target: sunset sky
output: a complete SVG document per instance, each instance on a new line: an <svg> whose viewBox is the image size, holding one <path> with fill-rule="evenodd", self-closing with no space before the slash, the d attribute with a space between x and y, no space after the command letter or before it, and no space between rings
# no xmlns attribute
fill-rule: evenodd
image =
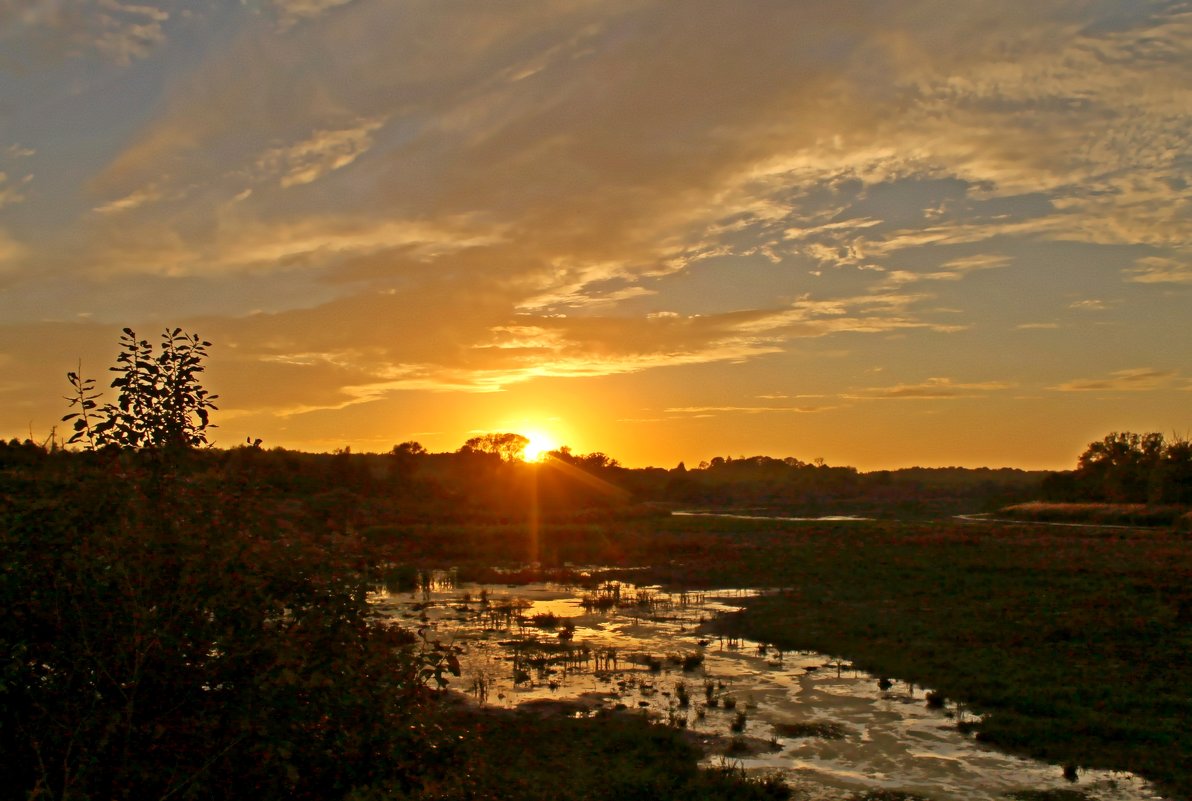
<svg viewBox="0 0 1192 801"><path fill-rule="evenodd" d="M0 436L44 440L65 412L66 372L78 367L106 384L122 326L152 340L177 325L213 341L206 384L220 396L214 441L226 448L260 436L265 447L383 452L408 439L443 452L484 431L541 432L581 453L600 450L632 467L761 454L875 469L917 465L1070 468L1087 443L1112 431L1192 432L1192 3L1136 1L694 0L0 0Z"/></svg>

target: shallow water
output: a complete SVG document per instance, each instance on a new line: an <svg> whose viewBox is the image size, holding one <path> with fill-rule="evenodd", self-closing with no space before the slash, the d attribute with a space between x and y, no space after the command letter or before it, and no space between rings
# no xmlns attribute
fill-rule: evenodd
<svg viewBox="0 0 1192 801"><path fill-rule="evenodd" d="M842 799L857 791L872 788L898 789L938 799L1004 799L1008 792L1025 789L1074 789L1103 801L1136 801L1162 798L1142 780L1128 773L1082 770L1076 783L1065 780L1059 767L1005 754L980 744L957 729L957 720L973 718L958 708L928 709L925 689L897 682L883 691L875 677L838 660L813 652L784 652L747 640L731 640L708 634L704 624L716 615L739 609L738 600L756 591L730 590L679 595L627 584L606 585L599 608L584 605L585 590L551 584L517 586L459 585L446 580L414 594L377 593L373 600L377 613L423 631L429 643L454 650L463 670L450 686L482 703L504 707L554 703L572 714L592 714L601 709L630 709L665 724L682 727L706 749L710 764L729 759L751 771L778 772L813 799ZM791 724L820 724L819 732L833 728L840 737L798 736ZM553 629L531 625L534 617L550 614L561 620Z"/></svg>
<svg viewBox="0 0 1192 801"><path fill-rule="evenodd" d="M724 518L731 519L800 522L853 522L870 521L874 518L851 515L829 515L809 517L799 517L764 515L752 515L740 513L707 512L699 511L673 511L671 516L704 517Z"/></svg>

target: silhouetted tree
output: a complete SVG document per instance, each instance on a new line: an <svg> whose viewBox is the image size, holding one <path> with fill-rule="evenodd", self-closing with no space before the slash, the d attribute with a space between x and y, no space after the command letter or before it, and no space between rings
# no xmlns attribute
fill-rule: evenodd
<svg viewBox="0 0 1192 801"><path fill-rule="evenodd" d="M504 461L515 461L521 459L529 442L528 438L516 433L490 433L468 439L462 448L461 452L469 451L495 454Z"/></svg>
<svg viewBox="0 0 1192 801"><path fill-rule="evenodd" d="M92 450L110 446L131 449L193 447L207 445L207 429L212 427L208 413L217 408L213 402L218 396L209 394L199 380L210 343L177 328L165 331L161 337L160 351L156 354L148 341L138 340L133 329L124 328L121 340L122 349L110 371L117 373L110 386L118 391L116 403L99 404L102 395L95 391L95 381L73 371L66 374L74 392L67 399L71 408L78 408L63 417L62 421L73 421L73 434L67 443L83 443Z"/></svg>
<svg viewBox="0 0 1192 801"><path fill-rule="evenodd" d="M1168 443L1160 461L1153 473L1149 490L1151 502L1182 504L1192 504L1192 440L1177 436L1172 442Z"/></svg>
<svg viewBox="0 0 1192 801"><path fill-rule="evenodd" d="M427 449L419 443L415 441L407 441L396 445L392 448L391 453L396 456L421 456L427 454Z"/></svg>
<svg viewBox="0 0 1192 801"><path fill-rule="evenodd" d="M1080 457L1072 479L1075 491L1087 499L1124 503L1192 503L1192 446L1187 439L1178 437L1168 444L1161 433L1112 432L1101 440L1091 443Z"/></svg>
<svg viewBox="0 0 1192 801"><path fill-rule="evenodd" d="M593 472L619 467L619 461L601 452L595 452L587 454L574 454L569 446L562 446L561 448L549 452L548 456L588 471Z"/></svg>

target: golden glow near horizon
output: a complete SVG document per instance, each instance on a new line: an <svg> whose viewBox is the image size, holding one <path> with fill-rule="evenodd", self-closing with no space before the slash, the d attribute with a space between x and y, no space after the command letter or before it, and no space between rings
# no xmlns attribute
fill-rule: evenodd
<svg viewBox="0 0 1192 801"><path fill-rule="evenodd" d="M220 397L215 441L226 448L260 437L265 447L382 452L411 439L434 451L456 450L474 433L541 429L578 453L601 451L631 467L760 454L874 469L914 465L1070 467L1087 444L1113 430L1192 432L1192 231L1186 143L1192 135L1192 14L1181 2L984 4L871 0L862 13L832 0L605 4L392 3L385 0L138 0L76 0L76 13L9 12L0 35L0 436L46 440L64 412L65 373L78 367L103 384L124 325L149 338L176 325L214 342L206 382Z"/></svg>
<svg viewBox="0 0 1192 801"><path fill-rule="evenodd" d="M521 432L529 441L523 452L523 459L527 462L538 462L543 460L549 452L559 449L560 444L552 437L539 431L530 430Z"/></svg>

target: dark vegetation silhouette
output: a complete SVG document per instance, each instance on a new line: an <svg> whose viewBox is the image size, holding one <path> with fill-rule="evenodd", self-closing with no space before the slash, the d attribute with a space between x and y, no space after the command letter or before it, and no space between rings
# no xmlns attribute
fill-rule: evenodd
<svg viewBox="0 0 1192 801"><path fill-rule="evenodd" d="M1048 476L1042 484L1042 494L1048 500L1146 504L1192 505L1192 440L1176 434L1169 442L1159 433L1112 432L1101 440L1091 443L1081 455L1074 470Z"/></svg>
<svg viewBox="0 0 1192 801"><path fill-rule="evenodd" d="M176 328L161 334L160 350L155 355L153 347L147 340L138 340L134 330L124 328L120 342L121 349L111 370L117 374L109 386L117 391L117 402L98 405L102 394L95 390L95 380L83 377L80 371L66 374L72 390L68 405L78 410L63 416L62 421L72 421L73 433L67 443L82 443L91 450L106 447L131 448L184 448L208 445L206 433L211 426L209 415L218 396L209 394L200 381L210 343Z"/></svg>
<svg viewBox="0 0 1192 801"><path fill-rule="evenodd" d="M212 400L200 380L208 342L168 330L157 353L127 329L115 370L116 401L104 403L91 382L72 372L72 449L55 443L0 442L0 649L12 657L0 666L0 798L420 799L783 798L790 792L779 783L747 780L737 772L699 770L697 752L674 732L634 718L563 720L461 708L442 692L458 669L451 654L369 614L370 590L432 568L457 567L463 580L574 578L569 563L636 568L625 576L683 587L783 587L726 624L766 642L846 656L879 674L926 684L984 714L976 736L1059 763L1136 769L1182 798L1192 795L1186 655L1192 650L1192 558L1187 537L1176 530L1114 533L942 522L931 518L1035 498L1058 482L1075 481L1070 499L1105 499L1106 487L1179 489L1187 441L1114 434L1091 446L1069 478L1016 470L912 469L869 473L791 458L719 457L697 467L626 469L609 455L558 449L539 465L518 460L527 442L517 433L484 434L445 454L405 441L384 454L304 453L250 443L226 450L208 446ZM672 508L748 510L778 516L849 513L900 519L841 525L669 515Z"/></svg>
<svg viewBox="0 0 1192 801"><path fill-rule="evenodd" d="M468 439L460 450L464 453L477 453L490 454L509 462L520 460L523 456L526 447L529 443L529 439L522 435L514 433L490 433Z"/></svg>

